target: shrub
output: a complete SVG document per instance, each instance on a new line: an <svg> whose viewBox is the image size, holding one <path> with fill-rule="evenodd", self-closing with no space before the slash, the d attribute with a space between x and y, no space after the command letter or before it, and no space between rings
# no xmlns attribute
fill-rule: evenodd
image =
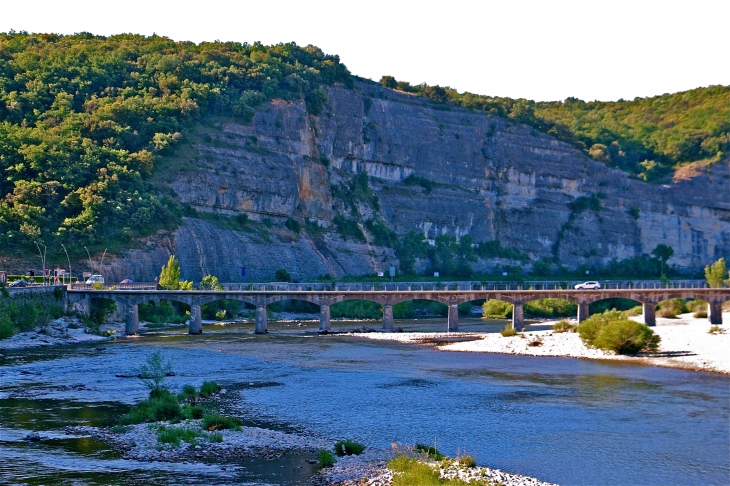
<svg viewBox="0 0 730 486"><path fill-rule="evenodd" d="M5 339L10 337L14 335L16 331L16 329L14 325L8 316L4 315L0 315L0 339Z"/></svg>
<svg viewBox="0 0 730 486"><path fill-rule="evenodd" d="M698 318L707 318L708 316L708 314L706 310L702 310L695 312L693 315L693 317Z"/></svg>
<svg viewBox="0 0 730 486"><path fill-rule="evenodd" d="M659 311L657 315L661 317L669 318L673 318L680 314L688 312L685 299L679 298L671 299L659 303Z"/></svg>
<svg viewBox="0 0 730 486"><path fill-rule="evenodd" d="M181 414L183 418L190 419L202 419L204 415L204 410L201 406L197 405L191 406L192 405L187 405L182 408Z"/></svg>
<svg viewBox="0 0 730 486"><path fill-rule="evenodd" d="M429 446L422 444L417 444L413 447L415 451L420 453L425 454L430 458L437 461L443 460L445 456L439 452L437 448Z"/></svg>
<svg viewBox="0 0 730 486"><path fill-rule="evenodd" d="M577 325L573 324L566 320L561 320L553 325L553 331L557 333L568 332L577 332Z"/></svg>
<svg viewBox="0 0 730 486"><path fill-rule="evenodd" d="M642 315L643 311L643 310L642 306L636 306L622 312L625 317L630 317Z"/></svg>
<svg viewBox="0 0 730 486"><path fill-rule="evenodd" d="M686 307L689 312L707 311L707 302L700 300L691 300L686 302Z"/></svg>
<svg viewBox="0 0 730 486"><path fill-rule="evenodd" d="M498 300L488 300L482 305L483 313L483 317L488 318L510 318L512 315L513 306L510 303Z"/></svg>
<svg viewBox="0 0 730 486"><path fill-rule="evenodd" d="M164 381L166 377L172 373L172 362L165 359L161 352L157 351L148 357L143 365L139 368L139 374L143 383L151 390L151 394L163 390L169 393L164 387Z"/></svg>
<svg viewBox="0 0 730 486"><path fill-rule="evenodd" d="M204 397L208 397L214 394L219 392L222 388L216 382L210 381L205 381L202 385L200 389L200 396Z"/></svg>
<svg viewBox="0 0 730 486"><path fill-rule="evenodd" d="M457 463L464 467L473 468L477 466L477 464L474 458L470 455L465 455L457 457Z"/></svg>
<svg viewBox="0 0 730 486"><path fill-rule="evenodd" d="M531 340L528 342L528 346L533 347L537 347L542 345L544 343L543 342L540 337L536 337L536 338Z"/></svg>
<svg viewBox="0 0 730 486"><path fill-rule="evenodd" d="M585 345L601 349L614 351L619 354L634 354L642 350L651 351L657 351L660 338L647 326L626 318L620 311L615 310L595 315L585 321L578 326L578 331Z"/></svg>
<svg viewBox="0 0 730 486"><path fill-rule="evenodd" d="M194 386L188 384L183 387L181 392L178 396L179 400L190 403L194 404L197 400L198 396L198 392L196 390Z"/></svg>
<svg viewBox="0 0 730 486"><path fill-rule="evenodd" d="M725 329L721 328L720 326L714 325L715 326L711 326L708 332L710 334L723 334L725 333Z"/></svg>
<svg viewBox="0 0 730 486"><path fill-rule="evenodd" d="M141 402L135 406L124 416L120 420L120 425L126 425L147 422L153 422L167 420L178 420L183 418L182 410L176 398L168 390L160 389L156 389L151 392L150 398Z"/></svg>
<svg viewBox="0 0 730 486"><path fill-rule="evenodd" d="M366 448L366 446L360 443L352 441L347 440L345 441L339 441L335 443L334 450L338 456L353 455L360 455Z"/></svg>
<svg viewBox="0 0 730 486"><path fill-rule="evenodd" d="M335 459L331 452L324 449L319 451L319 455L320 467L323 468L331 467L335 464Z"/></svg>
<svg viewBox="0 0 730 486"><path fill-rule="evenodd" d="M221 430L228 429L239 430L242 423L239 419L223 416L215 414L204 415L202 422L203 427L209 430Z"/></svg>
<svg viewBox="0 0 730 486"><path fill-rule="evenodd" d="M509 337L514 336L518 334L516 330L513 326L509 324L504 327L504 329L500 331L500 334L504 337Z"/></svg>
<svg viewBox="0 0 730 486"><path fill-rule="evenodd" d="M394 472L392 486L410 486L414 485L425 486L438 485L445 484L441 480L439 471L427 464L421 463L417 459L406 456L398 456L388 462L388 467Z"/></svg>

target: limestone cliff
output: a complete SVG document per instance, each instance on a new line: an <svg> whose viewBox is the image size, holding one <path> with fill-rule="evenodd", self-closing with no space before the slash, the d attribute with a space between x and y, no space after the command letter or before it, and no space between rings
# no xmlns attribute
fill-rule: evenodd
<svg viewBox="0 0 730 486"><path fill-rule="evenodd" d="M504 246L517 248L533 258L556 257L569 268L584 263L596 265L649 252L660 242L676 250L671 263L694 270L722 256L730 258L730 159L706 168L698 166L668 185L654 185L635 180L530 127L367 84L357 84L355 91L339 87L329 89L327 106L318 117L308 114L303 103L276 100L259 110L250 124L228 119L214 120L187 136L189 146L175 153L156 177L169 186L179 201L200 213L215 213L231 217L245 212L253 223L239 229L208 218L187 217L177 231L159 234L145 242L146 246L117 256L108 269L113 277L149 280L173 252L181 259L184 278L197 280L210 272L224 281L240 281L240 266L246 266L248 280L271 280L276 268L287 268L295 279L304 279L327 273L337 276L371 273L399 263L390 248L344 240L333 230L332 219L338 214L350 214L346 202L332 190L364 171L379 204L356 201L360 223L375 214L400 235L414 228L432 239L438 234L471 235L475 242L497 240ZM317 222L325 230L295 233L283 227L287 218ZM431 190L402 182L411 175L433 182ZM498 262L479 261L474 268L486 269ZM583 209L577 202L593 199L594 205Z"/></svg>

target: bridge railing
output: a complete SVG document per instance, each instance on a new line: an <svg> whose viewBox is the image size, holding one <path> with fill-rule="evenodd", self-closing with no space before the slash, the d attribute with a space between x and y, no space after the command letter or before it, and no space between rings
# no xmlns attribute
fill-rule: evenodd
<svg viewBox="0 0 730 486"><path fill-rule="evenodd" d="M338 291L342 292L413 291L498 291L521 290L573 290L576 284L584 281L564 282L485 282L462 281L456 282L341 282L285 283L281 282L263 283L226 283L222 284L225 290L236 291L250 291L275 292L288 291L292 292L301 291ZM601 281L601 289L621 290L634 289L675 289L708 288L707 282L700 280L679 280L670 282L652 281Z"/></svg>
<svg viewBox="0 0 730 486"><path fill-rule="evenodd" d="M104 290L153 290L157 289L157 284L154 282L134 282L136 283L120 284L109 285L111 284L105 284ZM93 284L87 284L84 282L67 284L67 289L72 290L94 290Z"/></svg>

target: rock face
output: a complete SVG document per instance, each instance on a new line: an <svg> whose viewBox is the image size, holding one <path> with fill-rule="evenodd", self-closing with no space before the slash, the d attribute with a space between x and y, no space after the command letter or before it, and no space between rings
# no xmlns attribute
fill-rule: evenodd
<svg viewBox="0 0 730 486"><path fill-rule="evenodd" d="M159 180L169 185L180 201L195 210L174 233L160 233L147 241L147 249L131 250L113 260L110 270L115 277L150 280L173 252L181 259L184 278L198 280L209 272L224 281L241 281L241 266L246 266L246 280L271 280L276 268L286 268L296 280L328 273L336 276L372 273L399 264L392 249L371 244L344 240L334 231L333 218L339 214L362 222L376 216L399 234L417 229L431 239L442 233L472 236L475 242L498 240L504 247L517 248L534 259L556 257L566 266L596 265L649 252L659 243L669 245L676 251L670 263L695 270L720 257L730 258L730 159L691 173L690 177L662 186L637 181L530 127L367 84L357 84L355 91L337 87L328 90L328 102L319 117L308 114L303 102L274 101L258 111L250 124L219 118L187 137L192 146L178 150L158 173ZM342 190L357 173L366 173L378 203L356 198L352 191ZM283 226L287 219L314 222L298 235ZM403 183L410 174L432 188ZM246 213L250 224L236 226L234 216ZM484 270L499 262L481 261L473 266ZM593 197L593 205L580 206Z"/></svg>

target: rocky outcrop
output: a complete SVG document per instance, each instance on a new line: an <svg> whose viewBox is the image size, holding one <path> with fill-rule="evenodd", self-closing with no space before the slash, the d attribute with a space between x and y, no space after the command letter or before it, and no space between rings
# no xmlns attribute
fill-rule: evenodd
<svg viewBox="0 0 730 486"><path fill-rule="evenodd" d="M308 115L303 102L276 100L259 110L250 124L220 118L187 135L189 146L176 152L156 176L171 187L179 201L200 213L221 215L219 219L188 217L177 230L150 238L146 248L131 250L111 261L113 276L149 280L173 252L181 259L184 277L197 280L209 272L226 281L241 281L240 268L246 266L248 280L270 280L277 268L287 268L294 278L305 279L328 273L336 276L384 271L398 262L391 248L344 240L333 230L333 218L340 213L361 222L376 216L399 234L417 229L433 240L438 234L471 235L475 242L497 240L505 247L517 248L534 259L556 257L569 268L584 263L594 265L646 253L662 242L676 251L671 263L694 270L722 256L730 257L730 160L698 169L668 185L647 184L593 160L572 147L530 127L367 84L357 84L355 91L339 87L329 89L327 106L319 116ZM334 189L363 172L369 176L370 191L377 197L377 205ZM287 218L317 223L297 234L283 227ZM233 217L246 213L250 224L236 228ZM403 182L410 174L429 184L408 185ZM487 268L496 262L480 261L476 268Z"/></svg>

